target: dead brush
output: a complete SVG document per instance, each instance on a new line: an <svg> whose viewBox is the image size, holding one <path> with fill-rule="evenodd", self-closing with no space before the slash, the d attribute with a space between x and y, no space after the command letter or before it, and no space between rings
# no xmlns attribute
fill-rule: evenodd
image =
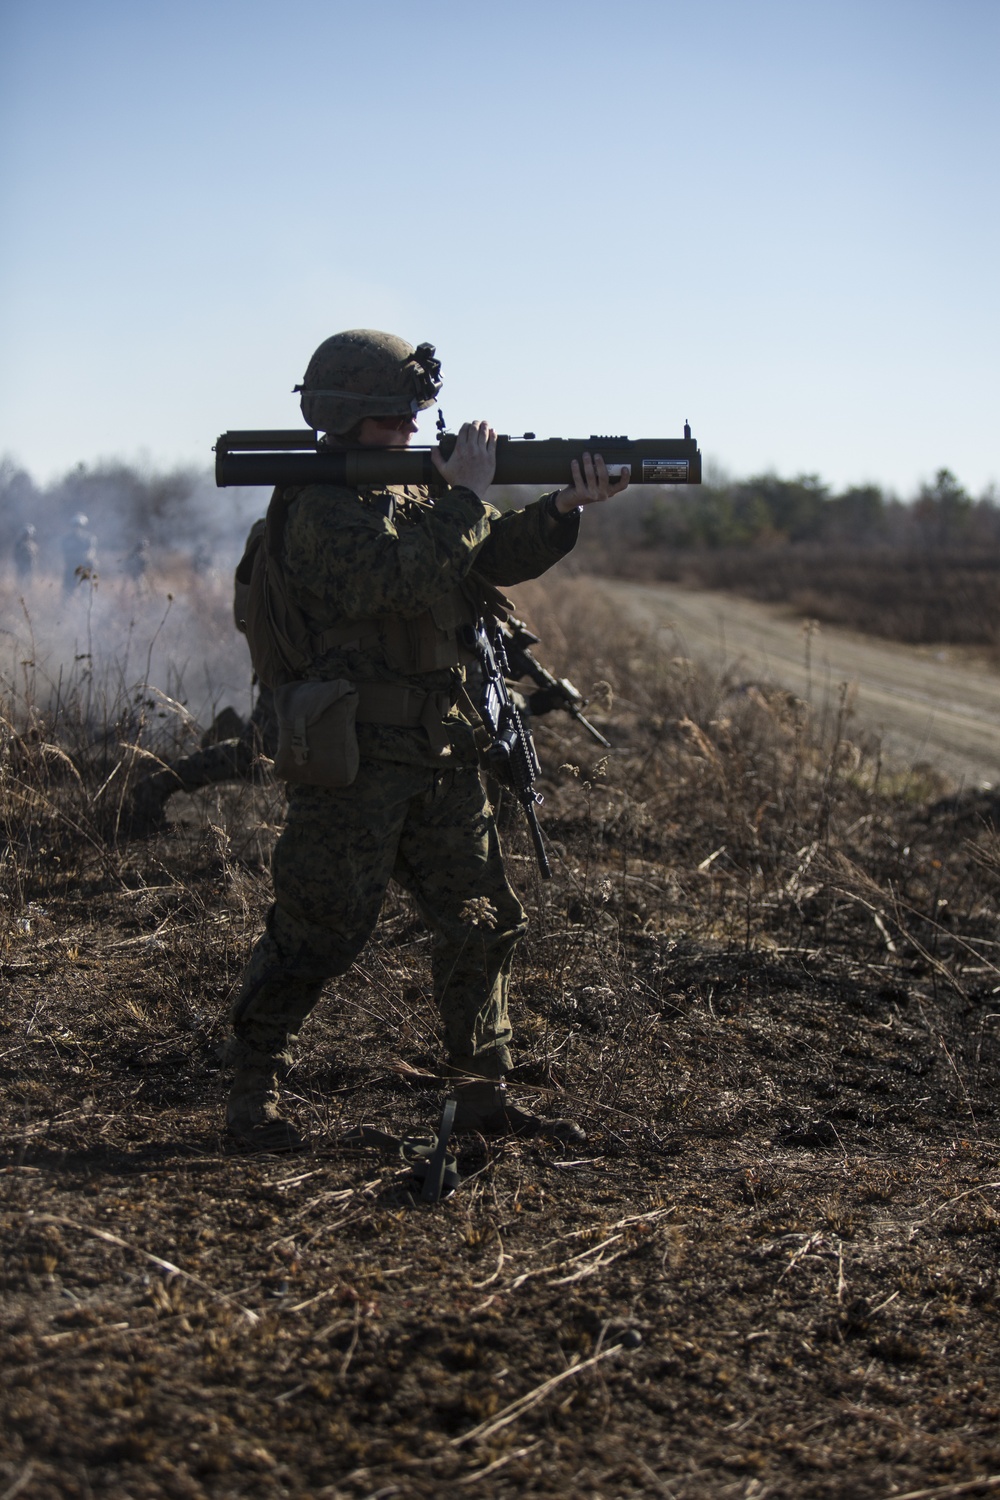
<svg viewBox="0 0 1000 1500"><path fill-rule="evenodd" d="M519 1088L586 1120L588 1146L571 1154L530 1141L460 1144L463 1187L432 1211L421 1208L398 1160L342 1143L345 1126L375 1121L395 1134L434 1124L441 1113L430 938L409 898L390 888L378 935L304 1026L289 1091L314 1145L296 1160L230 1154L219 1130L224 1089L215 1043L270 893L263 860L280 818L280 793L265 786L204 791L182 803L170 834L138 845L115 842L92 813L99 789L137 771L129 745L157 749L161 724L190 743L192 722L151 715L102 762L85 721L29 719L9 697L4 714L20 748L0 771L0 824L7 897L0 922L3 1184L4 1484L47 1494L344 1493L668 1493L689 1500L724 1494L962 1493L996 1470L996 1152L998 859L984 803L928 806L927 782L888 772L856 730L846 698L813 709L768 685L696 666L666 644L621 628L586 579L518 590L518 606L544 640L544 662L587 692L610 754L554 713L537 723L554 879L542 884L520 824L505 825L511 872L531 922L512 977ZM72 763L36 751L32 725ZM89 836L72 832L90 807Z"/></svg>
<svg viewBox="0 0 1000 1500"><path fill-rule="evenodd" d="M170 759L197 745L201 730L190 708L179 665L168 667L166 687L153 681L156 638L163 621L149 623L154 635L146 642L142 676L136 681L129 668L139 642L131 637L136 622L129 624L122 656L97 656L90 650L78 651L67 661L57 645L43 649L32 631L28 646L17 645L9 669L0 672L0 724L6 780L5 812L10 832L17 826L29 862L42 828L50 829L42 863L52 873L52 841L87 844L94 856L114 865L114 851L128 790L137 777L163 767ZM263 821L273 826L276 811L272 805L268 816L241 819L252 844Z"/></svg>
<svg viewBox="0 0 1000 1500"><path fill-rule="evenodd" d="M566 1083L600 1037L601 1066L587 1071L587 1107L617 1111L639 1073L674 993L666 953L676 941L720 946L725 953L806 952L822 945L885 960L887 937L907 919L915 937L908 950L940 977L987 951L938 920L954 892L953 869L944 864L934 910L922 913L920 894L900 873L909 859L888 832L901 815L898 795L881 795L878 750L856 733L847 692L815 708L770 685L703 668L620 622L588 580L564 579L518 589L518 607L544 642L544 659L556 673L569 675L598 705L594 712L613 749L604 752L558 713L536 722L545 796L543 825L557 873L550 885L537 881L529 845L515 815L505 834L514 880L527 899L533 924L515 976L531 1047L523 1069L542 1084ZM20 902L70 890L93 870L117 888L148 884L188 893L185 923L171 915L156 936L169 954L186 954L173 979L170 957L161 976L178 994L205 984L219 954L232 983L260 922L267 898L266 861L280 822L280 789L241 786L185 798L185 818L196 817L175 853L155 846L145 864L115 838L116 815L131 777L192 739L197 729L183 702L152 683L129 687L121 664L97 680L89 657L59 674L44 674L42 654L32 646L31 666L3 679L5 857ZM392 1036L418 995L428 1003L427 950L418 918L405 897L392 896L396 916L372 945L381 972L394 975L381 1019ZM978 862L987 886L995 853L986 839ZM996 903L984 890L975 922L983 924ZM845 886L847 867L865 876ZM432 1053L424 1032L417 1051ZM400 951L396 933L412 933Z"/></svg>
<svg viewBox="0 0 1000 1500"><path fill-rule="evenodd" d="M552 670L572 676L585 693L598 683L614 699L614 713L597 719L614 748L600 753L567 721L553 714L536 727L544 771L543 829L556 855L557 879L531 884L532 925L521 992L542 1020L531 1027L536 1049L565 1058L567 1029L581 1040L568 1048L578 1056L602 1033L618 1038L589 1077L586 1104L599 1113L632 1093L671 982L670 967L658 958L676 939L720 945L725 952L806 953L822 948L869 960L890 978L902 965L885 941L906 931L908 961L963 995L962 966L991 963L978 937L996 906L988 888L995 850L983 840L982 879L962 896L974 930L958 934L939 913L955 911L955 862L940 861L931 909L924 908L913 880L918 829L911 844L897 829L919 822L908 781L886 777L878 745L855 728L851 698L844 688L816 709L765 683L744 683L662 654L655 643L619 623L600 599L599 586L577 580L521 587L517 606L543 640ZM518 827L508 833L517 870L531 882L530 852ZM846 866L866 871L860 885L844 886Z"/></svg>

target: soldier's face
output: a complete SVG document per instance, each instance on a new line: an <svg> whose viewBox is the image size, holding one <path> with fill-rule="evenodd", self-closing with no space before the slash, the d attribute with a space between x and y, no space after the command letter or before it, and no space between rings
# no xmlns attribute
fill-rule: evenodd
<svg viewBox="0 0 1000 1500"><path fill-rule="evenodd" d="M407 446L417 430L416 419L410 414L381 417L367 417L361 423L358 434L358 441L361 446L399 448Z"/></svg>

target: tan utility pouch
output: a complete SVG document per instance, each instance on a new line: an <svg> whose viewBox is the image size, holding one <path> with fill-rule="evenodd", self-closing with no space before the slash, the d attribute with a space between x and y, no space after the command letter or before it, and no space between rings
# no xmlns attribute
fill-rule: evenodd
<svg viewBox="0 0 1000 1500"><path fill-rule="evenodd" d="M299 681L287 683L277 688L274 695L278 727L278 745L273 768L277 777L290 783L330 787L347 787L353 783L358 773L359 751L355 724L358 706L358 693L353 684L344 680L328 681Z"/></svg>

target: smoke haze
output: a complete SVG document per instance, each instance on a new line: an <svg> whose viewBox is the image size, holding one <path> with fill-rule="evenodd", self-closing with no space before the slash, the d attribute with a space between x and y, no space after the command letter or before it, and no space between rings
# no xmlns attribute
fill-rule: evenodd
<svg viewBox="0 0 1000 1500"><path fill-rule="evenodd" d="M210 475L191 470L148 474L116 460L90 468L79 466L47 487L39 487L28 473L6 459L0 465L0 679L10 710L22 719L62 704L70 692L83 704L95 735L132 708L144 725L144 740L169 749L199 733L226 704L245 716L252 702L252 676L248 651L232 620L232 577L249 527L266 506L266 491L216 489Z"/></svg>

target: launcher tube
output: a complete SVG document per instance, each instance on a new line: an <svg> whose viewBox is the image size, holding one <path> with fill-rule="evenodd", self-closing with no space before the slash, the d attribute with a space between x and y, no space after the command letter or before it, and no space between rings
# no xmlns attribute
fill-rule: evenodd
<svg viewBox="0 0 1000 1500"><path fill-rule="evenodd" d="M224 433L216 444L216 482L218 486L280 486L318 483L361 487L394 484L429 485L440 481L429 447L336 449L321 446L314 432L257 431ZM697 484L701 482L701 453L686 427L684 439L635 439L593 435L586 439L546 439L498 437L495 485L569 486L572 482L571 463L585 452L601 454L613 474L619 466L629 466L632 484ZM439 447L446 458L454 448L455 436L445 433Z"/></svg>

